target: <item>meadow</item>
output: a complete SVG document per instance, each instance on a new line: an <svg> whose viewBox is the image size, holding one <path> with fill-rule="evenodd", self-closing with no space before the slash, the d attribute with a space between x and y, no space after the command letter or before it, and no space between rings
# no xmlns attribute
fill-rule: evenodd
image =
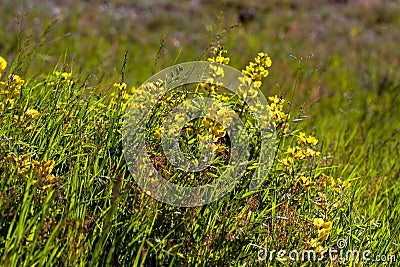
<svg viewBox="0 0 400 267"><path fill-rule="evenodd" d="M400 193L400 63L399 2L387 0L265 1L222 1L194 0L181 3L172 0L58 1L0 1L0 266L398 266L400 237L399 201ZM216 157L210 168L195 175L178 170L168 163L160 145L161 119L188 95L213 96L231 106L244 122L251 135L251 158L244 175L234 189L217 201L199 207L178 207L160 202L139 186L128 169L123 146L123 121L131 99L146 96L140 86L152 75L172 65L197 60L227 64L239 70L256 84L268 100L276 132L276 154L272 165L261 186L254 191L248 191L249 179L257 169L261 137L250 108L236 97L207 83L168 94L156 105L146 123L146 146L154 166L165 178L182 185L197 186L217 178L224 169L230 154L230 141L223 126L203 118L187 123L180 137L182 149L194 158L199 157L195 145L210 137ZM305 260L298 256L305 250L315 251L316 260ZM348 257L359 252L359 259Z"/></svg>

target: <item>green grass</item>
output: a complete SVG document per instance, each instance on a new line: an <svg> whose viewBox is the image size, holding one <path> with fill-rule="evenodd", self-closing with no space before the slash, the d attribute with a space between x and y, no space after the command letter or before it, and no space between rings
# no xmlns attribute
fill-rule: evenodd
<svg viewBox="0 0 400 267"><path fill-rule="evenodd" d="M328 239L321 246L335 248L339 239L346 239L348 249L361 251L370 250L373 255L396 255L396 262L386 262L387 266L395 266L399 256L400 228L398 200L400 184L399 177L400 91L398 15L399 5L395 1L369 6L359 6L355 3L341 4L330 1L305 1L301 5L295 1L238 1L226 2L204 1L179 4L168 0L150 4L140 1L116 1L106 4L94 0L92 6L80 0L56 6L49 1L16 2L3 0L0 9L0 53L9 63L1 81L13 72L26 81L11 107L4 92L0 93L0 101L5 105L0 111L0 263L5 266L79 265L176 266L249 266L266 265L301 266L299 261L278 262L276 255L272 261L256 261L260 249L275 250L303 250L317 232L313 225L314 218L320 217L333 223ZM121 147L121 130L125 102L112 85L124 79L129 88L138 86L156 72L175 63L208 58L208 49L217 43L223 44L231 57L231 66L241 69L261 51L266 51L274 62L261 88L266 96L281 95L288 101L284 110L299 122L291 122L290 134L300 130L319 139L317 149L323 154L316 159L296 162L295 168L318 182L322 173L352 184L342 195L334 192L335 187L327 186L323 189L329 202L341 201L341 205L336 208L330 202L321 209L314 205L319 191L318 184L307 191L300 191L294 174L286 174L277 160L262 187L255 192L248 192L245 179L231 192L216 202L197 208L180 208L161 203L153 199L140 189L128 171ZM28 153L27 162L37 161L44 175L46 162L54 159L54 180L41 179L33 165L23 167L24 161L21 157ZM254 6L255 20L238 26L237 12L239 5L243 9ZM277 159L282 160L287 147L295 144L296 138L278 132L280 143ZM55 74L55 70L72 72L73 85ZM39 118L29 120L25 111L30 108L38 110ZM325 260L319 266L338 266L340 262ZM379 262L365 261L363 266L382 266ZM59 20L55 22L50 12L58 13ZM302 266L315 266L319 264L307 262ZM124 54L127 49L128 53L124 69ZM21 123L14 117L23 115ZM354 262L343 265L362 266ZM153 137L149 143L158 144Z"/></svg>

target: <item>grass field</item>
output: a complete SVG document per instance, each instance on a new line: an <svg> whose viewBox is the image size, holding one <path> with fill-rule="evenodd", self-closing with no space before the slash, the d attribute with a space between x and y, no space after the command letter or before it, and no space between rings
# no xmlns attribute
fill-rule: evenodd
<svg viewBox="0 0 400 267"><path fill-rule="evenodd" d="M400 222L399 216L400 178L400 32L400 2L387 0L273 1L224 1L192 0L181 3L172 0L58 1L0 0L0 259L2 266L319 266L399 266ZM226 49L230 66L243 71L263 51L272 59L268 77L250 79L262 82L260 89L269 101L276 128L277 150L273 164L263 184L255 191L248 191L249 179L257 167L254 163L259 155L260 134L253 126L254 118L246 105L236 98L205 85L196 94L216 97L220 92L241 118L252 135L250 163L243 178L233 190L215 202L199 207L177 207L157 201L140 188L129 171L122 148L124 114L134 93L139 97L145 95L138 87L154 74L174 64L190 61L216 59L215 49L219 44ZM198 154L191 144L211 133L217 155L210 168L195 175L185 173L166 162L159 140L161 118L193 91L168 94L158 103L147 120L146 145L153 164L166 178L182 185L198 185L214 179L222 173L230 153L229 142L224 129L201 119L195 120L183 130L181 145L196 158ZM315 260L301 259L302 251L315 251ZM358 260L348 257L357 252Z"/></svg>

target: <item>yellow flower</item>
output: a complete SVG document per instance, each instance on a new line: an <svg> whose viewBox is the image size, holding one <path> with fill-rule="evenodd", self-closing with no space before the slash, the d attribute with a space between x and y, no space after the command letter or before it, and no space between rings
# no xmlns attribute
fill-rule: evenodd
<svg viewBox="0 0 400 267"><path fill-rule="evenodd" d="M315 151L309 148L307 148L304 154L309 157L320 156L321 153L317 151Z"/></svg>
<svg viewBox="0 0 400 267"><path fill-rule="evenodd" d="M218 67L216 71L216 75L222 77L224 77L224 70L220 67Z"/></svg>
<svg viewBox="0 0 400 267"><path fill-rule="evenodd" d="M306 138L306 142L309 144L315 145L319 142L318 141L315 137L311 136L309 136Z"/></svg>
<svg viewBox="0 0 400 267"><path fill-rule="evenodd" d="M223 94L219 94L215 97L218 99L222 102L226 102L224 103L228 102L229 98L229 96Z"/></svg>
<svg viewBox="0 0 400 267"><path fill-rule="evenodd" d="M311 247L316 247L318 244L318 240L314 239L309 240L311 241L306 241L306 244L305 245L307 249Z"/></svg>
<svg viewBox="0 0 400 267"><path fill-rule="evenodd" d="M113 87L119 90L119 91L123 91L125 90L127 86L126 83L122 82L123 83L114 83Z"/></svg>
<svg viewBox="0 0 400 267"><path fill-rule="evenodd" d="M315 185L315 182L312 182L310 177L300 176L300 178L298 178L296 182L305 190L307 191L310 188Z"/></svg>
<svg viewBox="0 0 400 267"><path fill-rule="evenodd" d="M137 90L137 88L136 87L132 87L130 90L131 95L132 94L135 94Z"/></svg>
<svg viewBox="0 0 400 267"><path fill-rule="evenodd" d="M282 164L285 166L291 166L294 162L294 161L292 157L287 157L289 158L286 158L282 160Z"/></svg>
<svg viewBox="0 0 400 267"><path fill-rule="evenodd" d="M53 184L49 184L44 186L43 185L42 189L45 190L51 189L53 186Z"/></svg>
<svg viewBox="0 0 400 267"><path fill-rule="evenodd" d="M332 226L332 222L324 222L321 226L321 228L325 229L330 230Z"/></svg>
<svg viewBox="0 0 400 267"><path fill-rule="evenodd" d="M262 82L260 81L255 81L254 84L257 88L260 88L262 84Z"/></svg>
<svg viewBox="0 0 400 267"><path fill-rule="evenodd" d="M4 89L5 90L0 90L0 94L5 95L6 97L6 101L19 96L20 94L20 89L23 84L24 84L24 80L19 77L18 75L14 74L9 74L6 82L0 82L0 89Z"/></svg>
<svg viewBox="0 0 400 267"><path fill-rule="evenodd" d="M257 57L255 58L255 62L262 66L270 67L272 64L272 62L268 55L269 54L267 54L263 52L259 52Z"/></svg>
<svg viewBox="0 0 400 267"><path fill-rule="evenodd" d="M217 151L221 153L225 152L226 151L226 147L222 145L217 145Z"/></svg>
<svg viewBox="0 0 400 267"><path fill-rule="evenodd" d="M298 140L297 138L298 143L305 144L315 145L319 142L318 141L315 137L311 136L306 136L305 133L301 132L299 134Z"/></svg>
<svg viewBox="0 0 400 267"><path fill-rule="evenodd" d="M174 118L175 120L176 121L180 123L182 123L184 121L184 117L180 114L176 114Z"/></svg>
<svg viewBox="0 0 400 267"><path fill-rule="evenodd" d="M324 223L324 220L321 218L315 218L313 222L314 226L316 229L320 229Z"/></svg>
<svg viewBox="0 0 400 267"><path fill-rule="evenodd" d="M200 142L205 143L210 139L206 136L205 136L198 134L198 136L197 136Z"/></svg>
<svg viewBox="0 0 400 267"><path fill-rule="evenodd" d="M32 167L33 165L33 170L34 174L43 179L44 178L48 181L53 181L56 177L50 173L54 170L53 169L55 164L55 161L53 160L46 161L41 163L35 160L32 160L31 163Z"/></svg>
<svg viewBox="0 0 400 267"><path fill-rule="evenodd" d="M303 150L297 150L294 156L295 158L300 159L304 159L306 155Z"/></svg>
<svg viewBox="0 0 400 267"><path fill-rule="evenodd" d="M24 154L21 158L20 163L21 161L21 166L24 168L26 168L30 166L31 164L30 160L29 162L30 153L26 153L28 154Z"/></svg>
<svg viewBox="0 0 400 267"><path fill-rule="evenodd" d="M75 83L71 80L72 74L73 73L65 72L55 71L54 73L55 77L59 78L62 84L65 85L69 86L74 84ZM55 82L49 82L48 85L49 88L55 85Z"/></svg>
<svg viewBox="0 0 400 267"><path fill-rule="evenodd" d="M159 139L160 139L164 131L165 130L161 127L159 128L155 131L154 136Z"/></svg>
<svg viewBox="0 0 400 267"><path fill-rule="evenodd" d="M16 154L12 152L7 155L7 159L9 160L11 164L15 166L18 162L19 160Z"/></svg>
<svg viewBox="0 0 400 267"><path fill-rule="evenodd" d="M170 127L167 133L167 135L170 137L176 137L180 134L179 133L178 134L174 127Z"/></svg>
<svg viewBox="0 0 400 267"><path fill-rule="evenodd" d="M209 131L215 138L224 137L226 133L225 127L221 125L219 126L215 125L217 126L213 126L209 128Z"/></svg>
<svg viewBox="0 0 400 267"><path fill-rule="evenodd" d="M33 109L29 109L26 111L26 115L30 118L33 119L37 119L39 116L39 112L37 110Z"/></svg>
<svg viewBox="0 0 400 267"><path fill-rule="evenodd" d="M315 250L316 253L322 253L327 250L323 247L322 246L318 246Z"/></svg>
<svg viewBox="0 0 400 267"><path fill-rule="evenodd" d="M49 182L53 182L56 178L53 174L49 174L46 176L46 180Z"/></svg>
<svg viewBox="0 0 400 267"><path fill-rule="evenodd" d="M63 72L61 75L62 79L67 80L72 76L72 73Z"/></svg>
<svg viewBox="0 0 400 267"><path fill-rule="evenodd" d="M318 231L318 238L320 241L324 241L327 240L328 236L329 236L330 230L328 229L323 228L319 230Z"/></svg>
<svg viewBox="0 0 400 267"><path fill-rule="evenodd" d="M52 171L54 167L55 161L53 160L49 160L51 161L48 161L43 165L44 169L43 174L45 175L49 175Z"/></svg>
<svg viewBox="0 0 400 267"><path fill-rule="evenodd" d="M222 47L223 46L218 45L218 47L214 48L213 52L213 56L207 59L210 62L216 62L222 64L229 64L230 58L225 56L227 54L227 50Z"/></svg>
<svg viewBox="0 0 400 267"><path fill-rule="evenodd" d="M14 84L18 87L23 85L25 81L22 79L21 78L19 75L14 74L10 74L8 77L8 80L9 78L12 82Z"/></svg>
<svg viewBox="0 0 400 267"><path fill-rule="evenodd" d="M2 74L5 70L7 66L7 62L4 58L0 56L0 78Z"/></svg>
<svg viewBox="0 0 400 267"><path fill-rule="evenodd" d="M345 189L349 187L351 184L349 181L346 181L342 183L342 187Z"/></svg>
<svg viewBox="0 0 400 267"><path fill-rule="evenodd" d="M24 117L22 116L14 115L13 118L14 121L18 123L21 123L23 121Z"/></svg>
<svg viewBox="0 0 400 267"><path fill-rule="evenodd" d="M281 103L279 102L283 101L285 100L280 98L276 95L274 96L268 97L268 100L273 103L276 104Z"/></svg>
<svg viewBox="0 0 400 267"><path fill-rule="evenodd" d="M258 91L252 88L250 89L249 90L249 97L252 98L256 98L258 94Z"/></svg>
<svg viewBox="0 0 400 267"><path fill-rule="evenodd" d="M32 132L31 131L35 130L36 127L31 125L27 127L24 129L28 132Z"/></svg>
<svg viewBox="0 0 400 267"><path fill-rule="evenodd" d="M208 128L209 128L213 125L213 121L212 120L208 118L204 118L202 121L203 125Z"/></svg>
<svg viewBox="0 0 400 267"><path fill-rule="evenodd" d="M65 80L68 80L72 75L72 73L65 72L55 71L55 73L54 73L56 77L60 77Z"/></svg>
<svg viewBox="0 0 400 267"><path fill-rule="evenodd" d="M315 218L314 221L314 226L317 230L318 228L318 238L320 241L324 241L327 240L328 236L329 236L332 225L332 222L323 222L325 221L321 218Z"/></svg>
<svg viewBox="0 0 400 267"><path fill-rule="evenodd" d="M272 116L274 120L274 126L282 129L285 134L288 129L289 125L290 124L286 123L290 116L291 115L287 114L283 111L285 100L275 95L276 96L268 97L268 99L270 102L270 111L269 109L270 116Z"/></svg>
<svg viewBox="0 0 400 267"><path fill-rule="evenodd" d="M301 132L299 134L298 140L297 138L298 143L302 143L305 144L306 142L306 137L305 133Z"/></svg>
<svg viewBox="0 0 400 267"><path fill-rule="evenodd" d="M260 52L255 59L254 62L250 62L248 66L246 66L245 70L242 70L242 73L247 76L251 78L254 82L257 82L256 86L259 87L261 86L261 79L267 77L269 73L267 69L265 68L269 68L271 66L272 62L268 55L266 53Z"/></svg>
<svg viewBox="0 0 400 267"><path fill-rule="evenodd" d="M211 64L209 64L210 69L214 70L213 71L213 77L219 76L220 77L224 77L224 71L222 67L215 65L214 66L211 62Z"/></svg>

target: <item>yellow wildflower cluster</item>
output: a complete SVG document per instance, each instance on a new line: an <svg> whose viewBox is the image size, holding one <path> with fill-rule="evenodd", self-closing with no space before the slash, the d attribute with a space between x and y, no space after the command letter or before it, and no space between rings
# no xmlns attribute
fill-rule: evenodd
<svg viewBox="0 0 400 267"><path fill-rule="evenodd" d="M272 62L268 54L264 53L265 52L260 52L255 59L254 62L250 62L248 66L246 66L246 69L241 71L243 74L252 79L256 87L260 87L262 83L262 79L268 76L269 73L267 69L268 68L272 65Z"/></svg>
<svg viewBox="0 0 400 267"><path fill-rule="evenodd" d="M299 134L298 140L297 138L298 143L303 144L315 145L319 142L318 141L315 137L311 136L306 136L305 133L301 132Z"/></svg>
<svg viewBox="0 0 400 267"><path fill-rule="evenodd" d="M19 175L25 175L29 169L30 165L31 167L31 162L29 161L30 155L30 153L24 154L23 156L19 157L14 153L13 154L12 152L7 155L7 159L11 165L12 166L16 169Z"/></svg>
<svg viewBox="0 0 400 267"><path fill-rule="evenodd" d="M109 102L110 107L117 105L119 103L123 104L121 106L123 111L125 110L128 103L128 101L131 97L130 93L129 95L126 89L127 87L126 83L122 82L118 83L115 83L113 84L113 88L117 90L113 92L110 95L110 104Z"/></svg>
<svg viewBox="0 0 400 267"><path fill-rule="evenodd" d="M295 182L296 186L300 187L302 190L307 191L316 184L312 179L310 176L306 176L302 175L301 176L295 179Z"/></svg>
<svg viewBox="0 0 400 267"><path fill-rule="evenodd" d="M52 174L51 173L54 167L55 161L53 160L48 161L39 163L39 162L34 160L32 161L34 168L34 172L38 178L44 178L49 181L53 181L55 178L56 177Z"/></svg>
<svg viewBox="0 0 400 267"><path fill-rule="evenodd" d="M165 91L164 85L163 87L160 80L160 83L154 82L156 83L150 82L146 83L141 86L140 88L136 89L134 89L135 94L135 98L131 106L132 107L132 111L136 110L139 111L153 106L158 102L155 100L153 100L152 95L157 94L163 94ZM117 95L118 94L113 94L110 96L114 96L114 99ZM129 98L129 95L124 96ZM149 102L148 99L152 99Z"/></svg>
<svg viewBox="0 0 400 267"><path fill-rule="evenodd" d="M318 182L319 186L319 190L322 192L329 188L332 189L335 194L337 194L342 195L346 189L350 187L351 183L348 181L344 181L340 178L335 181L335 179L331 176L325 175L327 174L322 173L319 177Z"/></svg>
<svg viewBox="0 0 400 267"><path fill-rule="evenodd" d="M320 156L321 153L310 148L302 148L298 146L294 147L289 147L287 150L287 154L297 159L313 158L317 156Z"/></svg>
<svg viewBox="0 0 400 267"><path fill-rule="evenodd" d="M258 96L258 90L254 88L252 81L249 77L239 77L240 84L238 89L238 93L241 98L245 100L254 99Z"/></svg>
<svg viewBox="0 0 400 267"><path fill-rule="evenodd" d="M341 208L343 204L346 200L346 198L343 194L346 189L350 186L350 182L343 182L339 178L336 182L334 178L323 173L321 173L316 181L319 191L311 202L317 208L314 214L320 214L321 217L326 217L336 213L336 211ZM326 222L321 218L315 218L314 221L314 226L318 231L318 238L311 240L311 243L319 244L327 239L330 233L332 224L330 221ZM333 194L331 193L333 190Z"/></svg>
<svg viewBox="0 0 400 267"><path fill-rule="evenodd" d="M225 65L229 64L230 58L226 56L228 51L221 46L219 46L213 49L213 55L206 60L211 63L209 66L211 70L211 74L210 72L211 77L209 78L208 78L207 82L201 83L200 86L205 89L208 93L219 95L217 94L216 93L216 89L222 87L222 84L218 82L218 78L220 77L224 77L224 71L221 67L216 64L212 64L214 63L225 64Z"/></svg>
<svg viewBox="0 0 400 267"><path fill-rule="evenodd" d="M227 65L228 63L229 65L230 58L226 56L228 51L221 46L219 45L213 49L213 56L208 58L207 60L210 62L214 62Z"/></svg>
<svg viewBox="0 0 400 267"><path fill-rule="evenodd" d="M230 124L232 121L232 117L235 113L236 112L231 109L223 106L221 108L220 105L213 103L213 104L208 110L208 114L211 118L212 117L218 118L218 121L225 125Z"/></svg>
<svg viewBox="0 0 400 267"><path fill-rule="evenodd" d="M322 246L323 242L327 240L330 234L332 227L332 222L328 221L324 221L324 219L320 218L314 218L313 223L314 229L316 229L318 234L317 233L317 238L313 238L309 241L306 242L306 248L310 248L311 247L316 248L316 252L319 253L326 251L326 249Z"/></svg>
<svg viewBox="0 0 400 267"><path fill-rule="evenodd" d="M208 118L204 118L202 122L203 124L208 130L212 138L212 140L216 141L220 138L225 136L226 132L226 130L224 126L219 124L212 120Z"/></svg>
<svg viewBox="0 0 400 267"><path fill-rule="evenodd" d="M70 79L72 75L72 73L64 72L62 72L56 71L55 74L56 77L60 77L62 80L66 81L70 81Z"/></svg>
<svg viewBox="0 0 400 267"><path fill-rule="evenodd" d="M35 109L29 109L24 113L31 119L37 119L39 116L39 112Z"/></svg>
<svg viewBox="0 0 400 267"><path fill-rule="evenodd" d="M21 77L16 74L9 74L6 81L0 81L0 111L6 108L13 109L15 105L15 99L20 95L22 87L25 82ZM26 122L25 126L27 131L35 129L33 125L31 125L33 120L39 119L39 112L35 109L28 108L22 115L18 115L14 113L13 120L19 124ZM7 66L7 61L2 57L0 57L0 77L4 71Z"/></svg>
<svg viewBox="0 0 400 267"><path fill-rule="evenodd" d="M222 125L215 121L207 117L202 119L201 123L201 127L197 133L197 139L206 147L214 151L223 152L227 149L225 145L221 144L218 140L226 135L226 128ZM186 125L188 128L189 132L194 132L193 127L193 123L187 123ZM224 109L217 111L222 113Z"/></svg>
<svg viewBox="0 0 400 267"><path fill-rule="evenodd" d="M8 77L7 81L0 81L0 95L4 95L6 98L11 99L18 97L20 94L20 90L25 81L19 76L15 74L10 74Z"/></svg>
<svg viewBox="0 0 400 267"><path fill-rule="evenodd" d="M54 76L56 79L57 80L48 82L47 86L50 88L51 88L57 85L67 86L71 86L75 83L74 82L72 79L72 73L68 72L64 72L56 71L54 72Z"/></svg>
<svg viewBox="0 0 400 267"><path fill-rule="evenodd" d="M216 151L223 153L222 152L226 151L227 147L221 144L216 144L217 139L215 139L215 137L208 135L204 135L198 134L198 139L205 147L210 148L213 152Z"/></svg>
<svg viewBox="0 0 400 267"><path fill-rule="evenodd" d="M201 83L200 84L201 87L205 89L205 90L211 94L215 95L219 95L216 92L217 89L220 88L221 88L222 84L217 82L215 82L215 78L208 78L207 82Z"/></svg>
<svg viewBox="0 0 400 267"><path fill-rule="evenodd" d="M14 115L13 118L14 121L19 124L23 124L24 125L21 125L26 127L25 130L27 131L31 131L35 129L33 122L39 118L40 114L36 109L32 109L30 108L26 110L25 113L19 116L18 115Z"/></svg>
<svg viewBox="0 0 400 267"><path fill-rule="evenodd" d="M12 152L8 154L7 159L20 176L24 176L29 173L29 171L32 167L32 171L36 179L31 181L33 185L39 183L37 182L43 183L47 183L42 186L43 189L50 189L57 178L52 174L52 172L55 164L55 160L51 160L40 162L36 160L31 160L30 158L31 154L29 153L25 154L19 157L14 153Z"/></svg>
<svg viewBox="0 0 400 267"><path fill-rule="evenodd" d="M154 135L157 139L160 139L164 132L164 128L163 127L159 127L159 128L155 130Z"/></svg>
<svg viewBox="0 0 400 267"><path fill-rule="evenodd" d="M214 79L216 77L224 77L224 69L223 71L222 67L216 65L210 64L209 66L213 71L213 75Z"/></svg>
<svg viewBox="0 0 400 267"><path fill-rule="evenodd" d="M297 139L297 143L300 144L293 147L291 147L287 148L286 155L287 153L288 157L281 160L281 164L286 168L288 174L292 172L292 167L296 160L312 159L321 155L321 153L308 146L315 146L318 142L318 141L315 137L311 136L305 136L305 134L301 132L300 133L298 138Z"/></svg>
<svg viewBox="0 0 400 267"><path fill-rule="evenodd" d="M7 66L7 62L4 58L0 56L0 79L2 75L2 74L5 70Z"/></svg>
<svg viewBox="0 0 400 267"><path fill-rule="evenodd" d="M119 89L117 90L121 92L125 92L125 91L127 87L126 83L122 82L118 83L114 83L113 86L114 88Z"/></svg>
<svg viewBox="0 0 400 267"><path fill-rule="evenodd" d="M274 120L274 126L277 128L282 129L283 132L286 133L289 127L289 124L287 123L288 119L289 121L290 115L284 112L284 106L285 100L282 98L276 95L274 96L268 97L269 102L270 100L270 105L269 103L271 113Z"/></svg>
<svg viewBox="0 0 400 267"><path fill-rule="evenodd" d="M15 99L20 95L20 92L22 87L25 82L21 77L15 74L9 74L6 81L0 81L0 111L6 108L10 109L14 108L15 103ZM0 77L1 77L5 70L7 66L7 62L4 58L0 56Z"/></svg>
<svg viewBox="0 0 400 267"><path fill-rule="evenodd" d="M326 241L330 233L332 226L332 222L328 221L326 222L321 218L315 218L313 222L314 226L314 228L318 230L318 240L320 241Z"/></svg>

